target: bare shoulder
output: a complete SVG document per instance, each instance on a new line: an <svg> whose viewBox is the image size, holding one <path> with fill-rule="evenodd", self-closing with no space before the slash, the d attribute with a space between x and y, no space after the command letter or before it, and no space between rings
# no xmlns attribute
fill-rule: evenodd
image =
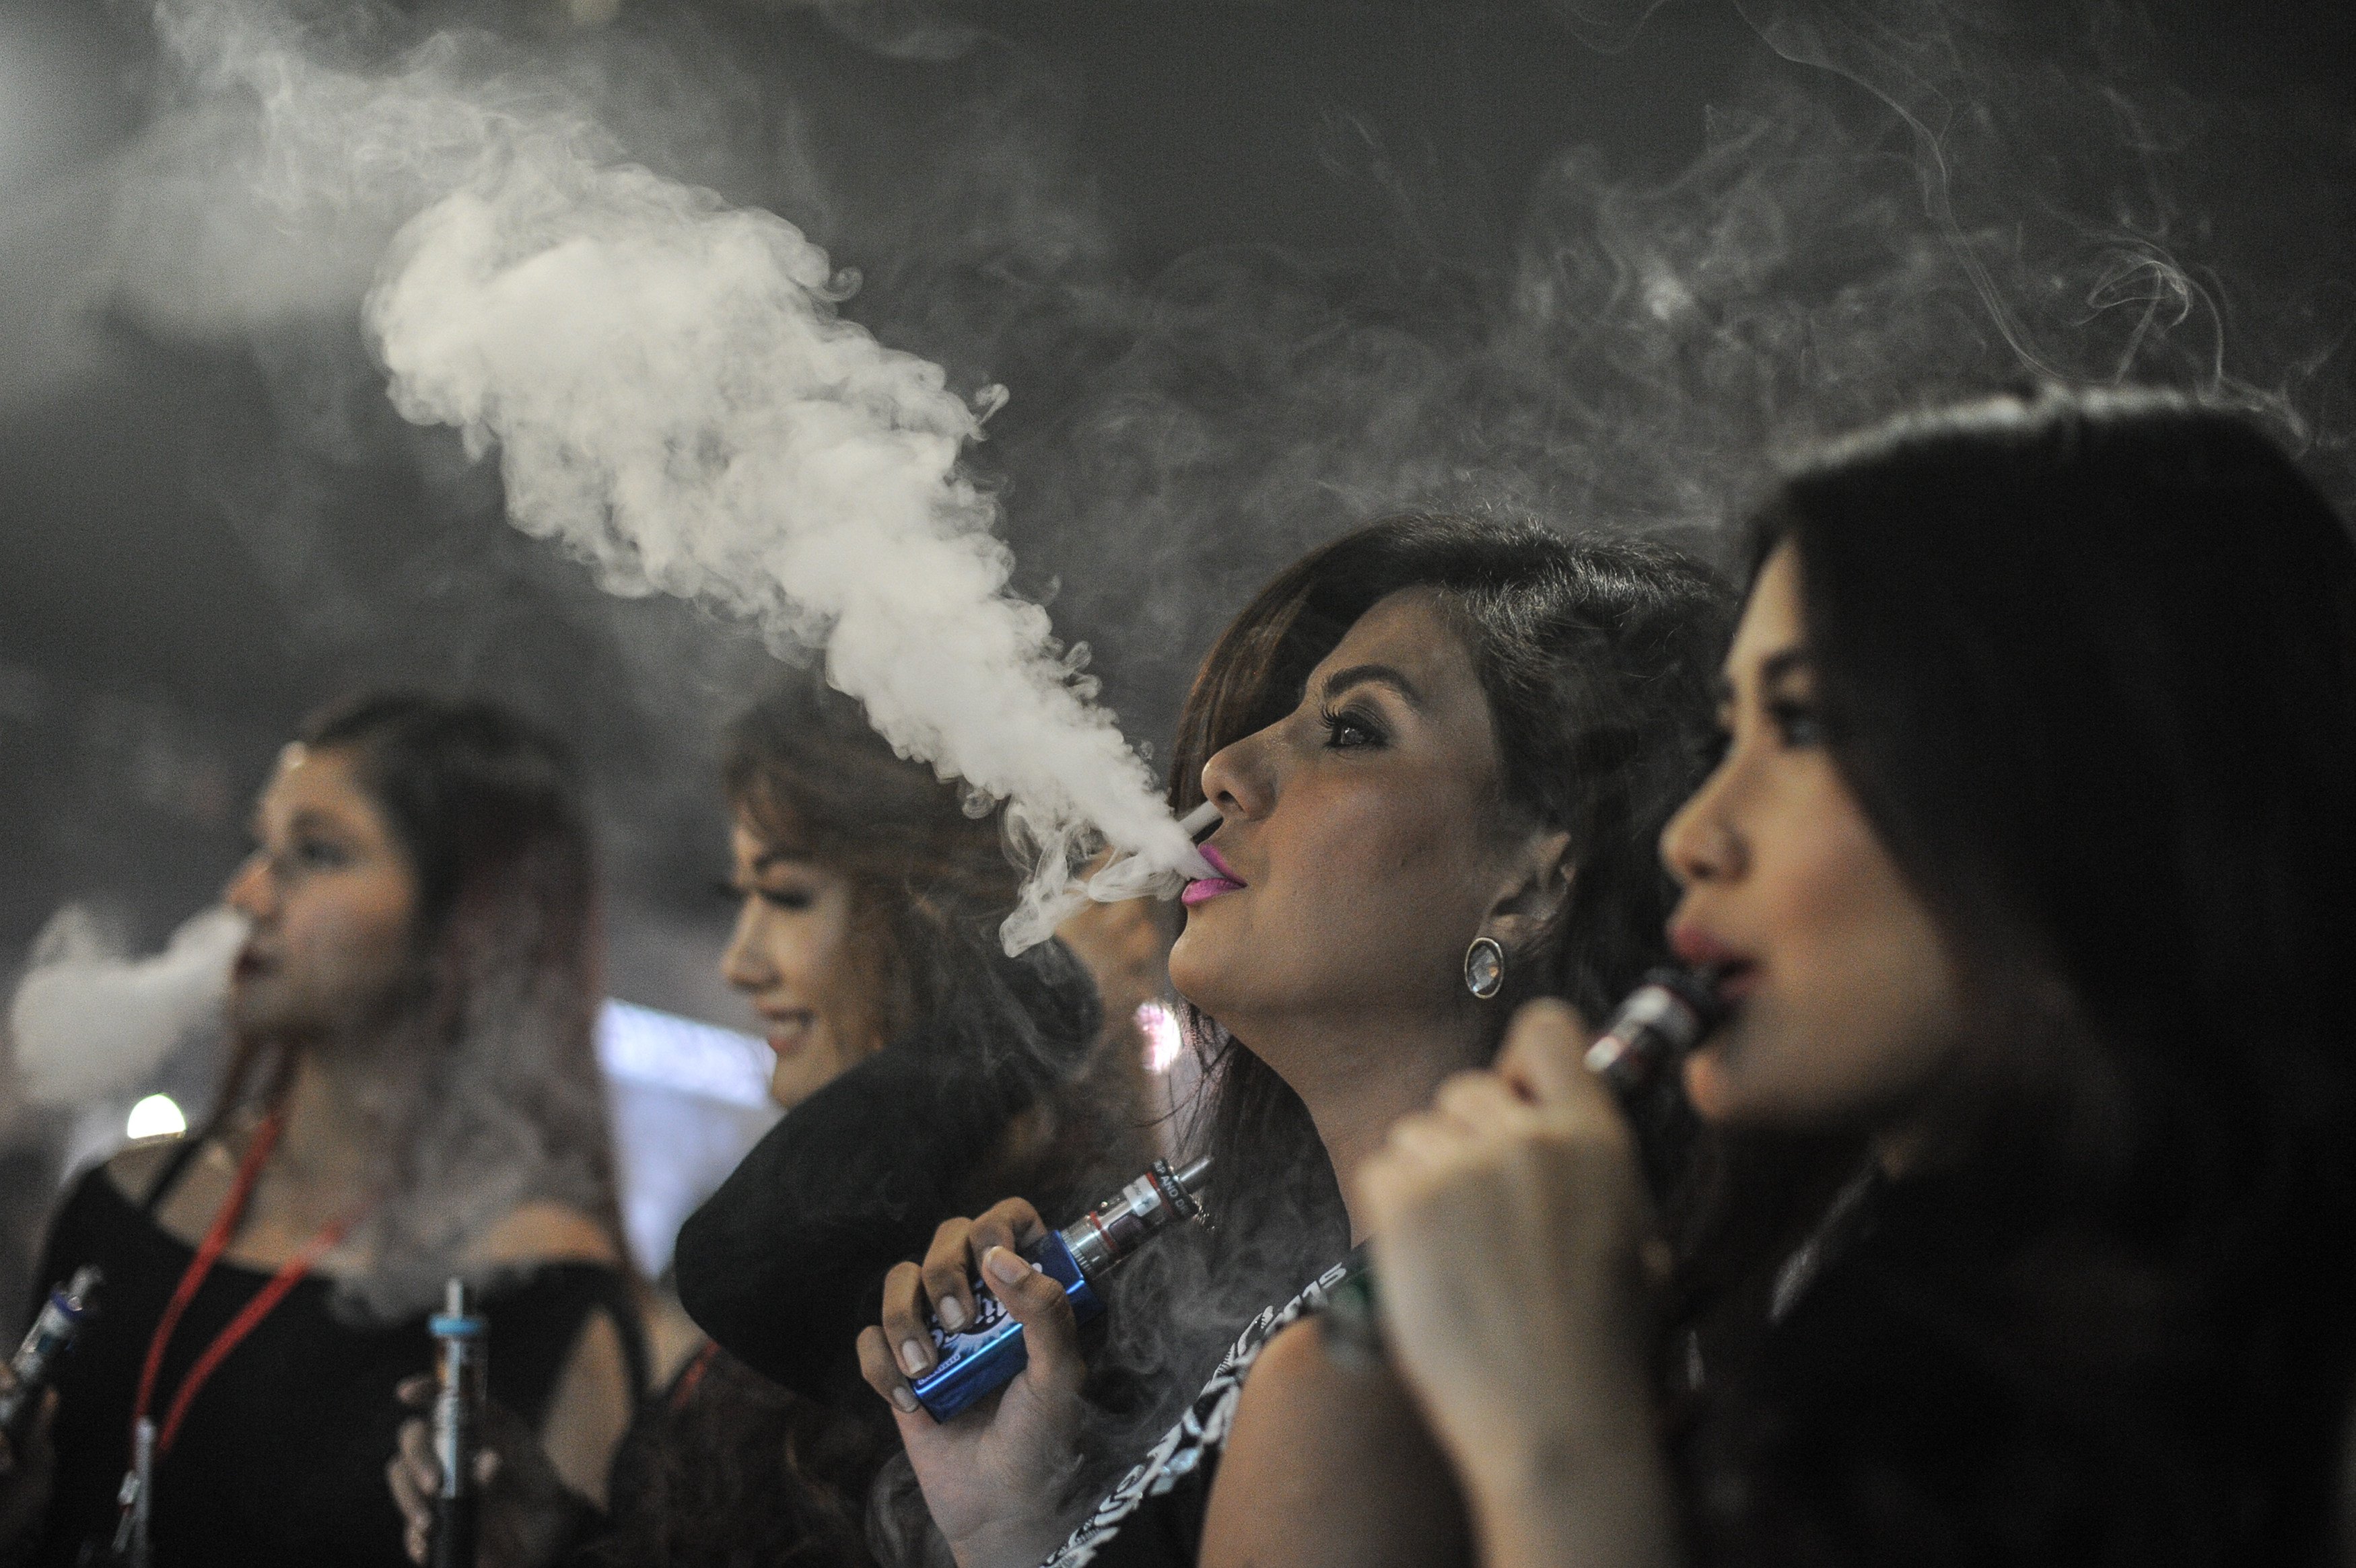
<svg viewBox="0 0 2356 1568"><path fill-rule="evenodd" d="M621 1262L612 1237L603 1226L584 1211L566 1204L537 1200L520 1205L494 1225L470 1251L474 1259L484 1264L517 1264L577 1261L617 1264Z"/></svg>
<svg viewBox="0 0 2356 1568"><path fill-rule="evenodd" d="M1387 1362L1339 1358L1328 1352L1322 1323L1313 1317L1296 1322L1273 1338L1258 1356L1241 1391L1229 1438L1212 1489L1200 1560L1205 1568L1237 1568L1243 1564L1452 1564L1471 1562L1470 1531L1444 1458Z"/></svg>

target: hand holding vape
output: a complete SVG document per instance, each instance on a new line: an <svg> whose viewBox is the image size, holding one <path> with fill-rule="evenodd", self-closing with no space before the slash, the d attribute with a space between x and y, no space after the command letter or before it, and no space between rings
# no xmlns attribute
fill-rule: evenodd
<svg viewBox="0 0 2356 1568"><path fill-rule="evenodd" d="M1033 1267L1062 1283L1077 1321L1085 1322L1103 1313L1104 1302L1093 1286L1146 1241L1180 1220L1202 1220L1203 1211L1196 1195L1211 1164L1204 1157L1176 1172L1163 1160L1070 1226L1049 1234L1022 1253ZM912 1383L916 1401L937 1421L947 1421L1012 1380L1028 1362L1022 1326L1011 1318L1001 1302L978 1285L973 1292L979 1317L967 1329L952 1334L934 1321L931 1330L939 1360L933 1370Z"/></svg>
<svg viewBox="0 0 2356 1568"><path fill-rule="evenodd" d="M0 1392L0 1430L13 1445L21 1444L36 1417L45 1392L55 1376L59 1360L70 1349L91 1315L95 1289L103 1281L101 1269L86 1264L75 1273L70 1281L54 1287L8 1365L12 1381Z"/></svg>
<svg viewBox="0 0 2356 1568"><path fill-rule="evenodd" d="M1726 1015L1709 974L1663 966L1648 973L1641 985L1622 1002L1583 1055L1586 1069L1605 1082L1625 1107L1663 1072L1681 1061ZM1378 1279L1370 1268L1359 1270L1335 1287L1325 1307L1323 1341L1330 1352L1345 1364L1368 1362L1382 1356L1378 1325Z"/></svg>

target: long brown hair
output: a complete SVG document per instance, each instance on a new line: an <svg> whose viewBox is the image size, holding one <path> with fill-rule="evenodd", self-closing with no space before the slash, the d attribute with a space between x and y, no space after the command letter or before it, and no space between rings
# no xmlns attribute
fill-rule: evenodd
<svg viewBox="0 0 2356 1568"><path fill-rule="evenodd" d="M1011 905L1020 877L1001 845L997 819L983 801L970 813L961 787L902 757L871 727L857 702L805 675L784 678L728 727L722 778L730 803L767 845L790 849L847 877L852 888L852 920L873 982L884 1039L895 1040L937 1011L955 987L937 951L945 941L962 946L963 926Z"/></svg>
<svg viewBox="0 0 2356 1568"><path fill-rule="evenodd" d="M416 881L410 981L384 1029L394 1106L379 1179L382 1196L359 1234L375 1261L369 1276L339 1285L339 1299L375 1316L400 1317L431 1303L458 1251L516 1205L539 1199L565 1203L593 1217L623 1256L614 1163L594 1039L601 987L599 882L576 767L563 742L517 715L486 701L395 691L369 693L323 709L302 728L301 745L351 757L359 784L383 816ZM288 1083L298 1048L272 1037L234 1040L206 1134L244 1105L275 1101Z"/></svg>

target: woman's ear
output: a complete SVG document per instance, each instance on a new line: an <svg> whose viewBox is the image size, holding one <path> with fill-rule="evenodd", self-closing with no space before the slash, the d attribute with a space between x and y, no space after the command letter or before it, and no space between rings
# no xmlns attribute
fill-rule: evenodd
<svg viewBox="0 0 2356 1568"><path fill-rule="evenodd" d="M1560 915L1569 897L1575 869L1570 860L1570 835L1561 830L1540 830L1527 835L1505 863L1505 872L1478 934L1496 940L1508 953L1522 951L1533 937Z"/></svg>

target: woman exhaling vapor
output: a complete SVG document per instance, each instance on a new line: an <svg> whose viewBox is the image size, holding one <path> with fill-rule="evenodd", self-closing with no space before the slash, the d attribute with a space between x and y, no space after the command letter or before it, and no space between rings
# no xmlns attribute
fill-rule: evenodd
<svg viewBox="0 0 2356 1568"><path fill-rule="evenodd" d="M423 1320L452 1274L476 1279L501 1353L491 1372L495 1393L546 1438L556 1470L594 1493L633 1408L643 1358L636 1302L620 1248L603 1094L591 1037L598 1000L596 880L578 784L566 749L532 725L488 704L394 694L361 698L321 715L283 755L253 813L256 847L226 895L252 925L229 992L233 1056L209 1119L187 1137L134 1145L75 1186L52 1222L40 1279L95 1263L105 1274L102 1308L59 1373L46 1493L16 1545L33 1563L71 1564L114 1543L128 1511L144 1520L156 1562L402 1563L401 1529L380 1476L403 1412L394 1388L431 1362Z"/></svg>

